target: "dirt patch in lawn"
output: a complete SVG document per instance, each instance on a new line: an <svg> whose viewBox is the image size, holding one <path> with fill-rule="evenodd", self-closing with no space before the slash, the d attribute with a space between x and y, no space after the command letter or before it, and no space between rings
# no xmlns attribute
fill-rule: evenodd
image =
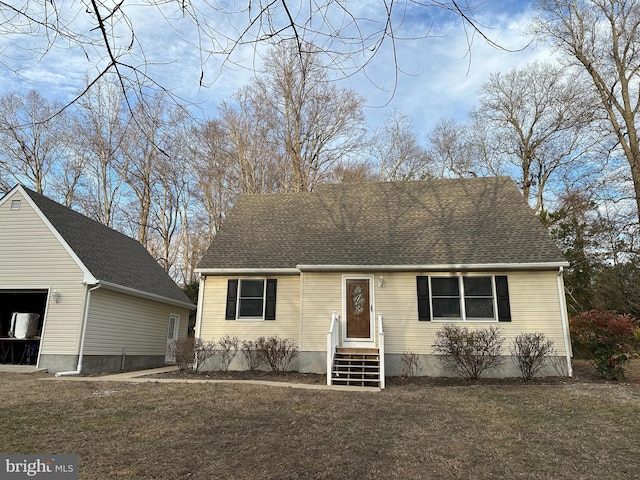
<svg viewBox="0 0 640 480"><path fill-rule="evenodd" d="M379 392L349 392L282 388L232 383L142 383L90 382L23 375L0 375L0 451L4 453L67 453L79 455L81 480L276 479L445 479L624 480L640 478L640 457L636 454L640 438L640 386L611 382L575 382L551 384L531 384L447 383L440 385L400 384Z"/></svg>

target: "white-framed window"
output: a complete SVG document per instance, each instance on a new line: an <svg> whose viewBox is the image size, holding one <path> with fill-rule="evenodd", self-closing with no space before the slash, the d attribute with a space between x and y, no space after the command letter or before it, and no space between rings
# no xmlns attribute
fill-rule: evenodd
<svg viewBox="0 0 640 480"><path fill-rule="evenodd" d="M255 278L242 278L240 279L229 279L228 283L225 320L275 320L276 293L277 279Z"/></svg>
<svg viewBox="0 0 640 480"><path fill-rule="evenodd" d="M455 276L429 276L430 306L433 321L497 321L497 311L495 283L495 277L490 275L484 276L466 276L459 275Z"/></svg>
<svg viewBox="0 0 640 480"><path fill-rule="evenodd" d="M264 314L266 287L266 283L264 279L241 279L239 282L238 304L237 319L264 319Z"/></svg>

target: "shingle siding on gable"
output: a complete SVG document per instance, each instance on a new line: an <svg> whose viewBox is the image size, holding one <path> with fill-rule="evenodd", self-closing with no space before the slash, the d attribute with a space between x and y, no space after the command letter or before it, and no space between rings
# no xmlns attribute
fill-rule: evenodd
<svg viewBox="0 0 640 480"><path fill-rule="evenodd" d="M241 195L199 266L203 269L230 268L292 268L298 265L414 265L561 263L565 260L527 204L511 179L504 177L467 179L445 179L425 181L329 185L322 186L314 193L258 195Z"/></svg>

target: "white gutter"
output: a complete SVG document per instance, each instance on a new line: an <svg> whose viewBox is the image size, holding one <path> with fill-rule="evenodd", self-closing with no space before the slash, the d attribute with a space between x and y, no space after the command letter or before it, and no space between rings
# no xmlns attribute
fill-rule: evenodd
<svg viewBox="0 0 640 480"><path fill-rule="evenodd" d="M544 263L503 263L481 264L428 264L406 265L297 265L297 269L301 271L373 271L377 272L384 271L461 271L514 270L544 270L555 269L569 266L569 262L546 262Z"/></svg>
<svg viewBox="0 0 640 480"><path fill-rule="evenodd" d="M146 292L132 288L123 286L102 280L98 280L96 283L110 290L121 292L142 298L150 299L155 301L159 301L168 304L178 306L192 310L195 306L191 303L184 302L177 300L170 299L166 297L159 295Z"/></svg>
<svg viewBox="0 0 640 480"><path fill-rule="evenodd" d="M301 271L297 268L203 268L199 269L195 269L195 273L202 275L254 275L261 274L266 275L270 274L277 275L298 275Z"/></svg>
<svg viewBox="0 0 640 480"><path fill-rule="evenodd" d="M58 372L54 375L57 377L64 376L80 375L82 369L83 355L85 340L87 321L89 312L91 293L92 292L100 288L103 285L99 284L92 288L87 290L87 295L85 304L85 308L82 327L80 347L79 351L77 367L75 371L68 371Z"/></svg>
<svg viewBox="0 0 640 480"><path fill-rule="evenodd" d="M561 313L561 318L563 331L565 352L566 352L567 372L568 376L571 377L573 373L571 359L571 343L568 328L568 323L566 301L564 293L563 274L563 267L560 267L557 276L558 291Z"/></svg>
<svg viewBox="0 0 640 480"><path fill-rule="evenodd" d="M195 272L201 275L217 276L234 275L263 275L267 274L296 275L304 271L327 272L331 271L350 272L421 271L470 271L507 270L555 270L562 267L569 267L569 262L543 262L539 263L502 263L480 264L424 264L402 265L342 265L338 264L326 265L299 264L294 268L204 268L196 269Z"/></svg>

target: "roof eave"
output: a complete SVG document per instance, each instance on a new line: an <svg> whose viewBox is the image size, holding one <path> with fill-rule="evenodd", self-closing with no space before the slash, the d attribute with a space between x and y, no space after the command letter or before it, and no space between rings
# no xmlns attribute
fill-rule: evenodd
<svg viewBox="0 0 640 480"><path fill-rule="evenodd" d="M195 273L199 274L202 276L217 276L240 275L298 275L301 271L297 268L200 268L195 269Z"/></svg>
<svg viewBox="0 0 640 480"><path fill-rule="evenodd" d="M191 302L186 302L147 292L124 286L101 280L97 280L94 284L101 285L105 289L127 294L134 296L164 303L192 310L197 307Z"/></svg>
<svg viewBox="0 0 640 480"><path fill-rule="evenodd" d="M558 261L554 262L516 263L455 264L417 264L395 265L352 265L330 264L320 265L300 264L293 268L199 268L194 271L202 276L258 275L295 275L305 271L310 272L378 272L393 271L397 272L418 271L512 271L535 270L556 270L562 267L568 267L569 263L565 261Z"/></svg>
<svg viewBox="0 0 640 480"><path fill-rule="evenodd" d="M399 271L403 272L410 271L511 271L534 270L556 270L562 267L568 267L569 263L565 261L558 261L556 262L514 263L494 263L472 264L418 264L396 265L297 265L297 269L301 271L365 271L370 272Z"/></svg>

